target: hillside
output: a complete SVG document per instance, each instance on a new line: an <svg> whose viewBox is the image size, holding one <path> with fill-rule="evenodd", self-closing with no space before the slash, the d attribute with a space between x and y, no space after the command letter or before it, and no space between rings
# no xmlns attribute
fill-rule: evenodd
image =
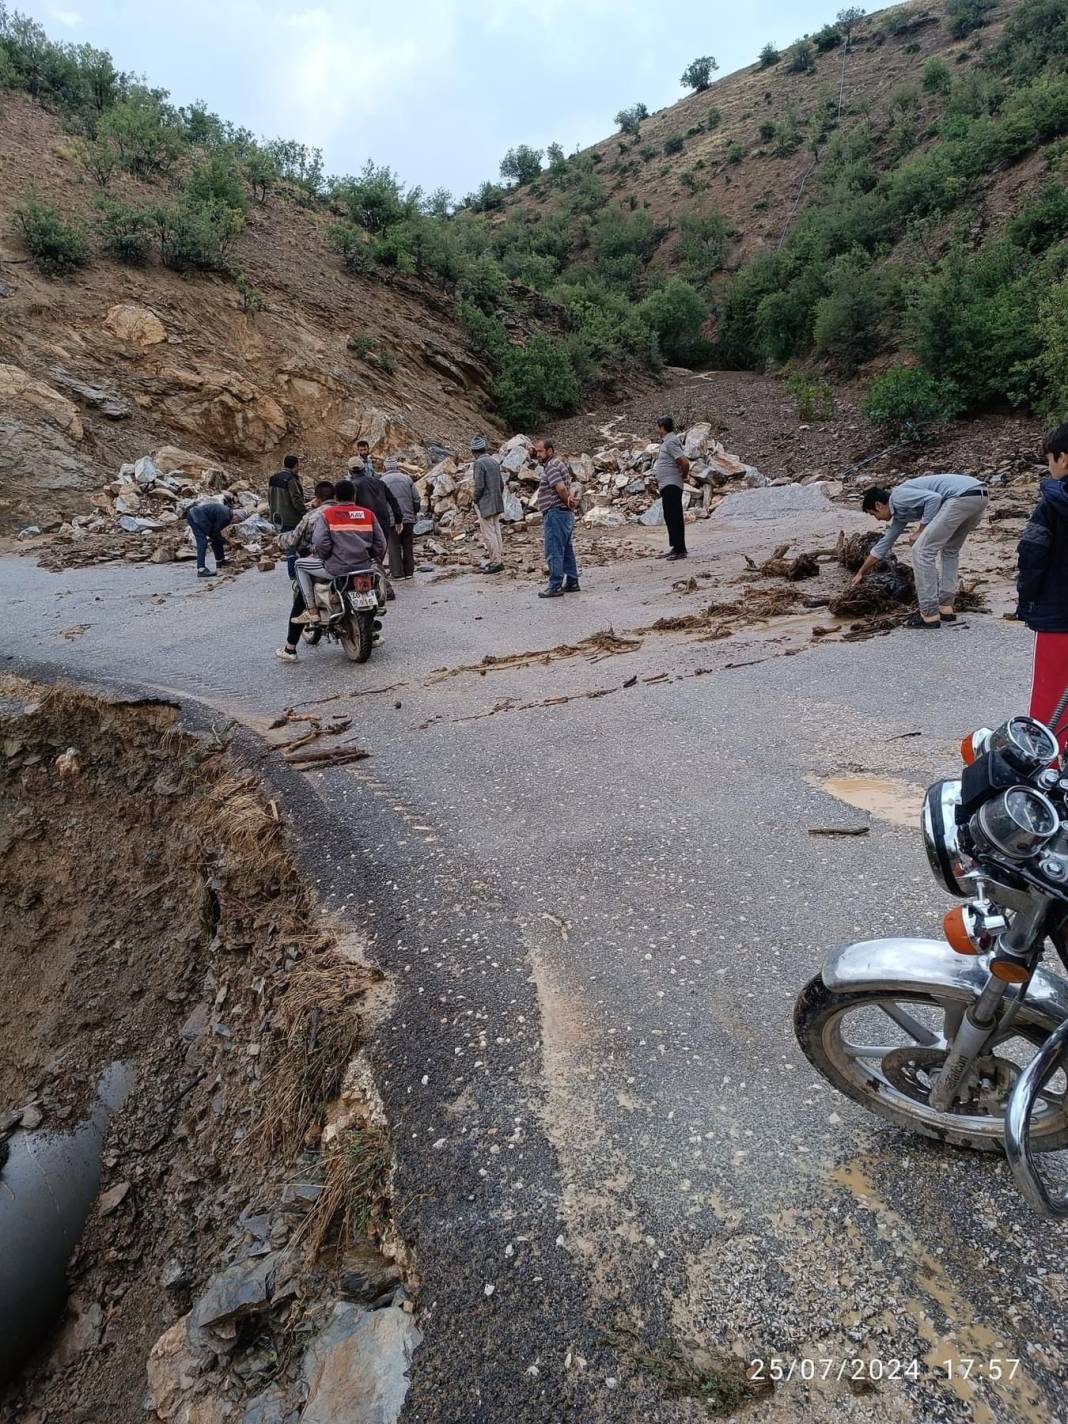
<svg viewBox="0 0 1068 1424"><path fill-rule="evenodd" d="M405 274L366 276L348 274L323 240L329 213L303 207L284 193L273 194L263 206L254 203L227 256L263 298L263 309L246 313L233 279L221 274L182 275L153 262L131 267L99 259L58 281L37 273L10 227L12 209L29 187L68 216L90 221L96 187L79 168L59 117L18 94L4 94L0 113L0 531L87 508L90 492L113 479L120 465L164 444L186 448L248 475L269 473L289 448L305 454L308 476L335 472L359 435L368 435L381 451L430 442L457 443L479 428L500 429L487 410L488 367L470 351L446 294ZM106 326L109 311L122 304L146 308L163 330L125 339ZM130 202L160 200L162 185L116 173L107 190ZM70 387L70 381L117 396L122 418L108 418L95 400ZM354 335L369 344L369 359L347 348ZM374 364L382 352L391 371Z"/></svg>

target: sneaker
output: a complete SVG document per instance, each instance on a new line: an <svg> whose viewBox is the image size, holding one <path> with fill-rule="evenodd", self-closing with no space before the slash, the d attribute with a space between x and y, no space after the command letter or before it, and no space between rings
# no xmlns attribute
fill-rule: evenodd
<svg viewBox="0 0 1068 1424"><path fill-rule="evenodd" d="M205 568L197 570L197 578L210 578L215 577L215 571Z"/></svg>
<svg viewBox="0 0 1068 1424"><path fill-rule="evenodd" d="M665 556L665 560L669 562L685 560L688 556L686 551L679 552L673 551Z"/></svg>
<svg viewBox="0 0 1068 1424"><path fill-rule="evenodd" d="M491 565L486 569L486 573L493 574L505 571L505 566L502 562L497 564Z"/></svg>
<svg viewBox="0 0 1068 1424"><path fill-rule="evenodd" d="M216 567L221 568L231 566L234 560L227 558L223 558L216 561Z"/></svg>
<svg viewBox="0 0 1068 1424"><path fill-rule="evenodd" d="M284 646L275 649L275 656L285 662L295 662L299 660L296 651Z"/></svg>
<svg viewBox="0 0 1068 1424"><path fill-rule="evenodd" d="M538 592L538 598L554 598L563 596L564 590L562 587L553 588L549 587Z"/></svg>
<svg viewBox="0 0 1068 1424"><path fill-rule="evenodd" d="M669 549L669 550L661 553L656 556L659 559L665 560L674 557L674 551Z"/></svg>
<svg viewBox="0 0 1068 1424"><path fill-rule="evenodd" d="M294 624L311 626L315 627L320 625L322 621L318 610L313 611L306 610L292 619Z"/></svg>
<svg viewBox="0 0 1068 1424"><path fill-rule="evenodd" d="M912 614L906 621L904 627L912 629L931 629L936 630L941 627L941 620L936 618L933 622L929 622L923 618L921 614L917 611Z"/></svg>
<svg viewBox="0 0 1068 1424"><path fill-rule="evenodd" d="M566 594L576 593L581 592L581 587L578 581L567 581L563 586L563 592Z"/></svg>

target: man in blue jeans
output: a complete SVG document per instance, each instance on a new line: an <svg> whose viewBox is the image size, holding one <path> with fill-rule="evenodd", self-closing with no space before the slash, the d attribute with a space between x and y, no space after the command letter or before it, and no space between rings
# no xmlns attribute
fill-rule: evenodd
<svg viewBox="0 0 1068 1424"><path fill-rule="evenodd" d="M206 556L209 542L214 554L217 568L224 568L231 562L227 557L222 531L234 522L240 522L248 516L244 513L235 512L235 498L227 492L217 498L199 500L188 509L185 517L195 540L197 576L201 578L215 577L215 571L206 568Z"/></svg>
<svg viewBox="0 0 1068 1424"><path fill-rule="evenodd" d="M574 510L575 506L569 469L556 455L552 440L543 440L535 447L535 458L542 467L538 490L538 506L543 518L544 551L549 570L548 586L538 593L540 598L553 598L580 591L577 564L572 541L575 522Z"/></svg>

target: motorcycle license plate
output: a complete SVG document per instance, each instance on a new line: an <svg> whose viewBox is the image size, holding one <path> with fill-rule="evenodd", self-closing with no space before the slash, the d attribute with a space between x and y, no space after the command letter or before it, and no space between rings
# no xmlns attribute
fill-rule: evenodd
<svg viewBox="0 0 1068 1424"><path fill-rule="evenodd" d="M377 598L372 590L371 592L350 592L349 601L354 610L361 611L377 609Z"/></svg>

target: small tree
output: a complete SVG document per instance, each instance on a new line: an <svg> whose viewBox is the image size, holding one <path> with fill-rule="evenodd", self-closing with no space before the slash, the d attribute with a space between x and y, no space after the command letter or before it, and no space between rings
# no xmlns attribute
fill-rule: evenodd
<svg viewBox="0 0 1068 1424"><path fill-rule="evenodd" d="M773 43L769 42L761 49L759 57L759 69L764 70L770 68L777 64L781 58L781 53Z"/></svg>
<svg viewBox="0 0 1068 1424"><path fill-rule="evenodd" d="M644 103L638 102L629 107L619 111L615 117L616 124L623 133L630 135L638 135L641 121L648 117L648 109Z"/></svg>
<svg viewBox="0 0 1068 1424"><path fill-rule="evenodd" d="M130 266L142 266L147 259L152 236L152 216L149 211L101 194L96 203L98 215L96 225L103 249L111 257Z"/></svg>
<svg viewBox="0 0 1068 1424"><path fill-rule="evenodd" d="M30 252L32 263L42 275L50 277L68 275L89 262L91 256L82 227L64 220L56 209L42 202L32 192L22 199L12 210L12 228Z"/></svg>
<svg viewBox="0 0 1068 1424"><path fill-rule="evenodd" d="M498 169L502 178L512 181L518 186L532 182L538 177L542 169L543 150L535 149L528 145L522 144L508 150Z"/></svg>
<svg viewBox="0 0 1068 1424"><path fill-rule="evenodd" d="M693 60L684 71L680 79L682 85L696 92L703 92L710 87L712 73L718 69L717 61L711 56L703 56Z"/></svg>
<svg viewBox="0 0 1068 1424"><path fill-rule="evenodd" d="M244 162L243 171L245 179L248 183L254 199L261 206L265 204L268 196L279 180L280 174L277 161L271 153L257 145L250 151Z"/></svg>
<svg viewBox="0 0 1068 1424"><path fill-rule="evenodd" d="M340 256L346 271L354 275L364 274L372 270L374 261L370 246L363 231L349 223L336 223L326 229L325 235L328 246Z"/></svg>
<svg viewBox="0 0 1068 1424"><path fill-rule="evenodd" d="M829 52L842 43L843 35L838 26L833 24L826 24L814 34L813 39L817 50L821 53Z"/></svg>
<svg viewBox="0 0 1068 1424"><path fill-rule="evenodd" d="M787 70L792 73L806 73L812 71L815 66L815 51L813 45L806 39L801 39L792 46L790 53L790 62Z"/></svg>
<svg viewBox="0 0 1068 1424"><path fill-rule="evenodd" d="M863 8L856 6L851 6L838 12L835 23L845 40L847 47L851 44L853 34L865 15Z"/></svg>
<svg viewBox="0 0 1068 1424"><path fill-rule="evenodd" d="M453 205L452 194L443 187L439 187L434 190L423 200L422 209L427 216L440 220L447 218Z"/></svg>
<svg viewBox="0 0 1068 1424"><path fill-rule="evenodd" d="M665 156L671 156L682 152L684 147L684 140L681 134L676 133L669 136L665 141L663 145L663 152Z"/></svg>
<svg viewBox="0 0 1068 1424"><path fill-rule="evenodd" d="M557 141L548 145L546 152L550 174L558 177L566 173L568 166L568 161L562 146Z"/></svg>
<svg viewBox="0 0 1068 1424"><path fill-rule="evenodd" d="M946 0L946 13L950 23L950 32L956 38L962 38L974 31L987 25L989 12L995 8L998 0Z"/></svg>
<svg viewBox="0 0 1068 1424"><path fill-rule="evenodd" d="M253 285L245 272L239 272L236 278L236 285L241 301L243 311L248 314L253 314L263 309L265 304L263 296Z"/></svg>
<svg viewBox="0 0 1068 1424"><path fill-rule="evenodd" d="M79 140L75 146L75 153L77 161L89 177L102 188L106 188L110 182L118 162L118 157L115 151L108 143L98 140Z"/></svg>

